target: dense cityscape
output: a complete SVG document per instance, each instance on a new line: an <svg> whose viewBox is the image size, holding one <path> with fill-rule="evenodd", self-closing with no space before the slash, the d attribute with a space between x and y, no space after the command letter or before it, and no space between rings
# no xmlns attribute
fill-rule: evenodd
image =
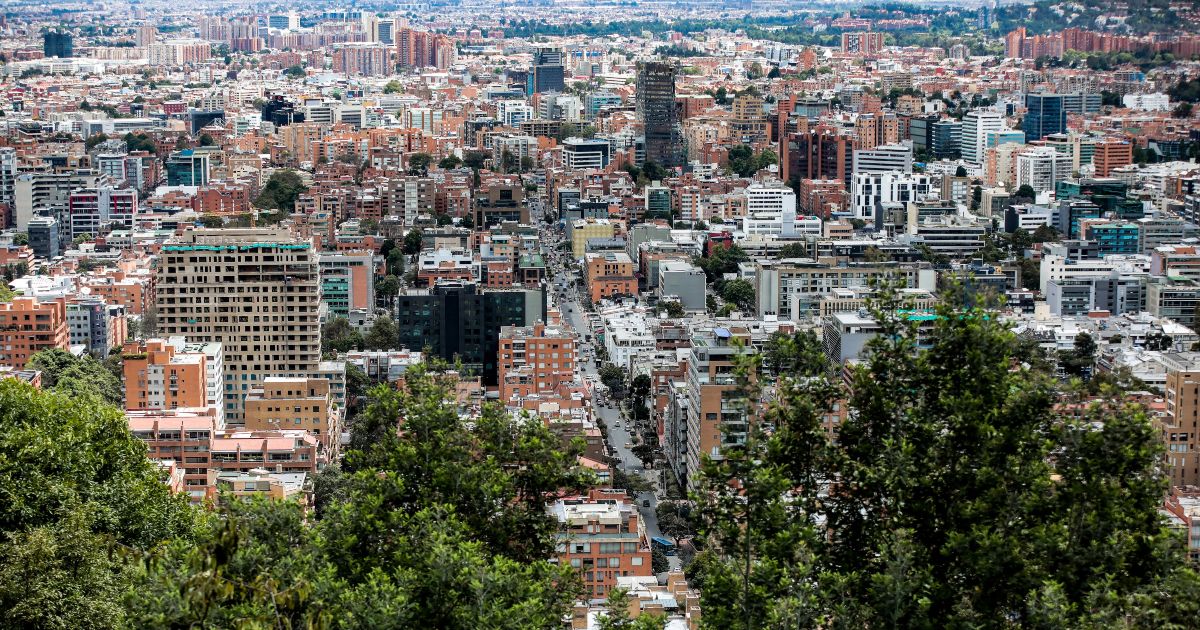
<svg viewBox="0 0 1200 630"><path fill-rule="evenodd" d="M1200 4L1185 0L1077 0L933 2L627 1L243 2L232 0L38 3L8 0L0 11L0 471L0 628L386 628L632 630L811 628L1194 628L1200 625Z"/></svg>

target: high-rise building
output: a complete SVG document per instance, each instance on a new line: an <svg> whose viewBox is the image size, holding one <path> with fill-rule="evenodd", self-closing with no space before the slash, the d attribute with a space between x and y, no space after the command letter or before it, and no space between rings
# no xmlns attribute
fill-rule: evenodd
<svg viewBox="0 0 1200 630"><path fill-rule="evenodd" d="M843 53L866 56L873 55L882 50L884 43L884 37L883 33L873 32L851 32L853 33L842 33L841 48Z"/></svg>
<svg viewBox="0 0 1200 630"><path fill-rule="evenodd" d="M541 47L535 50L532 61L530 75L530 93L563 92L565 88L563 54L561 49Z"/></svg>
<svg viewBox="0 0 1200 630"><path fill-rule="evenodd" d="M43 52L45 57L69 58L74 56L73 51L73 37L70 33L52 30L43 34Z"/></svg>
<svg viewBox="0 0 1200 630"><path fill-rule="evenodd" d="M39 351L55 348L65 350L69 348L70 339L66 313L66 301L62 298L43 302L34 297L18 297L7 303L0 303L0 366L23 370L29 359Z"/></svg>
<svg viewBox="0 0 1200 630"><path fill-rule="evenodd" d="M377 77L392 74L391 53L391 47L381 43L348 43L337 46L332 53L332 71L341 74Z"/></svg>
<svg viewBox="0 0 1200 630"><path fill-rule="evenodd" d="M323 451L331 456L338 450L341 414L333 402L329 381L323 378L307 377L269 377L253 387L245 400L245 429L253 431L286 430L303 430L317 437Z"/></svg>
<svg viewBox="0 0 1200 630"><path fill-rule="evenodd" d="M267 19L268 28L291 31L297 31L300 27L300 19L298 14L294 11L289 11L288 13L269 15Z"/></svg>
<svg viewBox="0 0 1200 630"><path fill-rule="evenodd" d="M165 162L165 167L167 178L167 184L171 186L202 186L208 184L210 172L210 156L208 152L203 152L190 149L185 149L171 154Z"/></svg>
<svg viewBox="0 0 1200 630"><path fill-rule="evenodd" d="M1164 457L1172 486L1200 486L1200 432L1196 431L1197 415L1200 411L1200 399L1195 384L1200 378L1200 357L1194 353L1164 355L1163 362L1167 371L1165 389L1167 404L1167 413L1159 418L1164 446Z"/></svg>
<svg viewBox="0 0 1200 630"><path fill-rule="evenodd" d="M677 116L675 100L675 86L676 66L672 62L644 61L637 64L637 76L636 111L644 129L646 161L651 161L668 168L682 165L681 133L677 125Z"/></svg>
<svg viewBox="0 0 1200 630"><path fill-rule="evenodd" d="M245 229L192 229L163 246L157 275L156 300L160 332L165 335L182 335L192 342L221 342L225 355L225 413L230 424L241 425L244 419L244 400L251 388L271 376L309 376L317 370L320 357L320 343L318 263L310 242L299 242L284 229L253 228Z"/></svg>
<svg viewBox="0 0 1200 630"><path fill-rule="evenodd" d="M961 153L964 160L973 164L982 164L985 157L986 142L988 133L999 131L1004 128L1004 118L1001 113L991 110L972 110L965 115L962 122L961 141Z"/></svg>
<svg viewBox="0 0 1200 630"><path fill-rule="evenodd" d="M222 345L218 343L188 343L184 337L173 337L168 339L154 338L143 342L126 341L122 349L122 361L125 386L125 408L129 410L157 410L183 408L210 408L218 430L225 428L224 399L224 362Z"/></svg>
<svg viewBox="0 0 1200 630"><path fill-rule="evenodd" d="M125 310L122 306L108 304L101 297L88 295L78 297L67 304L67 316L70 341L72 345L83 346L94 358L105 359L112 349L120 346L127 337L127 328Z"/></svg>
<svg viewBox="0 0 1200 630"><path fill-rule="evenodd" d="M498 361L498 376L501 400L506 401L554 391L560 384L573 382L576 363L575 334L558 327L552 327L539 323L531 327L503 327L500 334Z"/></svg>
<svg viewBox="0 0 1200 630"><path fill-rule="evenodd" d="M17 174L17 161L16 150L10 147L2 147L0 150L0 204L4 204L11 207L15 201L15 185Z"/></svg>
<svg viewBox="0 0 1200 630"><path fill-rule="evenodd" d="M100 235L112 229L132 229L138 212L138 198L137 191L131 188L115 188L107 186L75 190L68 198L67 206L70 222L67 230L70 240L82 235Z"/></svg>
<svg viewBox="0 0 1200 630"><path fill-rule="evenodd" d="M1021 125L1027 141L1039 140L1048 135L1062 133L1066 131L1067 112L1064 104L1064 96L1057 94L1026 94L1025 101L1027 111Z"/></svg>
<svg viewBox="0 0 1200 630"><path fill-rule="evenodd" d="M1096 177L1108 177L1114 169L1131 164L1132 160L1132 144L1127 140L1111 138L1094 143L1093 165L1094 163Z"/></svg>
<svg viewBox="0 0 1200 630"><path fill-rule="evenodd" d="M1023 185L1030 185L1035 192L1045 192L1054 190L1058 182L1066 180L1071 174L1071 158L1049 147L1037 147L1024 152L1017 156L1016 180L1015 184L1018 188Z"/></svg>
<svg viewBox="0 0 1200 630"><path fill-rule="evenodd" d="M412 290L396 298L396 319L399 331L398 346L409 350L428 348L431 355L450 361L461 360L463 365L481 376L484 385L496 385L498 381L498 358L500 330L506 326L529 326L540 320L545 322L546 306L544 290L505 289L483 290L473 283L445 282L426 290Z"/></svg>
<svg viewBox="0 0 1200 630"><path fill-rule="evenodd" d="M747 198L745 215L742 219L743 223L743 230L746 235L768 235L788 237L796 235L797 203L795 191L781 182L765 184L755 183L746 188L745 193Z"/></svg>

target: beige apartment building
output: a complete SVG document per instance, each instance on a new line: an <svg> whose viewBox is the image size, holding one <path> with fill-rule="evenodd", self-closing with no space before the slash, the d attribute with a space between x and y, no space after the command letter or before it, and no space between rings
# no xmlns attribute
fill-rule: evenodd
<svg viewBox="0 0 1200 630"><path fill-rule="evenodd" d="M282 430L305 430L316 437L326 455L332 457L339 442L340 424L340 412L333 400L329 381L323 378L285 377L269 377L250 391L245 400L245 429L253 431Z"/></svg>
<svg viewBox="0 0 1200 630"><path fill-rule="evenodd" d="M163 245L156 283L156 300L160 335L183 335L191 342L221 342L224 353L224 400L226 420L232 427L244 424L244 401L250 390L272 376L310 376L316 372L320 358L320 326L318 315L320 300L318 262L311 243L294 239L286 230L273 228L192 229Z"/></svg>
<svg viewBox="0 0 1200 630"><path fill-rule="evenodd" d="M1165 387L1166 415L1158 418L1164 446L1167 469L1172 486L1200 486L1200 394L1200 353L1164 354L1163 361L1167 370Z"/></svg>

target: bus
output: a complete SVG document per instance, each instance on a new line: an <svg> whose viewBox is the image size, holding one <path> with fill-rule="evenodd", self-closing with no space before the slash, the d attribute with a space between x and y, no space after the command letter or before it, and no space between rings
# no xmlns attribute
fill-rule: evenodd
<svg viewBox="0 0 1200 630"><path fill-rule="evenodd" d="M672 556L676 554L676 545L669 540L663 537L652 537L651 540L652 545L652 550L660 550L667 556Z"/></svg>

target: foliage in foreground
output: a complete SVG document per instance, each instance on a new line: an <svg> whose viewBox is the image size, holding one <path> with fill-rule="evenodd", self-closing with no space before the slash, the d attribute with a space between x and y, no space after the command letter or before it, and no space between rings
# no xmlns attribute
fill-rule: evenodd
<svg viewBox="0 0 1200 630"><path fill-rule="evenodd" d="M705 626L751 628L934 628L1189 627L1200 610L1200 583L1157 514L1165 489L1158 439L1143 410L1115 399L1093 404L1081 420L1057 412L1058 386L1041 372L1021 368L1015 336L988 312L940 305L934 330L919 343L915 324L899 315L904 306L890 293L875 308L884 330L871 345L867 360L852 371L848 398L807 351L791 354L791 377L780 379L776 403L758 418L745 444L727 451L725 460L707 462L700 500L702 552L691 567L693 583L701 589ZM837 401L850 411L834 442L825 432L821 420ZM742 404L758 395L757 365L747 359L741 369ZM730 486L728 479L745 480L741 487Z"/></svg>
<svg viewBox="0 0 1200 630"><path fill-rule="evenodd" d="M581 489L588 480L575 466L578 447L567 448L539 422L515 422L499 408L490 408L469 428L458 415L450 378L416 368L407 372L408 391L377 387L355 429L355 443L342 468L321 474L318 519L292 502L225 500L219 514L206 516L167 492L139 442L131 436L120 412L95 400L72 400L8 380L0 382L0 512L5 539L0 546L0 625L36 628L107 627L372 628L544 628L556 626L582 591L572 568L551 563L557 528L544 507L560 489Z"/></svg>

